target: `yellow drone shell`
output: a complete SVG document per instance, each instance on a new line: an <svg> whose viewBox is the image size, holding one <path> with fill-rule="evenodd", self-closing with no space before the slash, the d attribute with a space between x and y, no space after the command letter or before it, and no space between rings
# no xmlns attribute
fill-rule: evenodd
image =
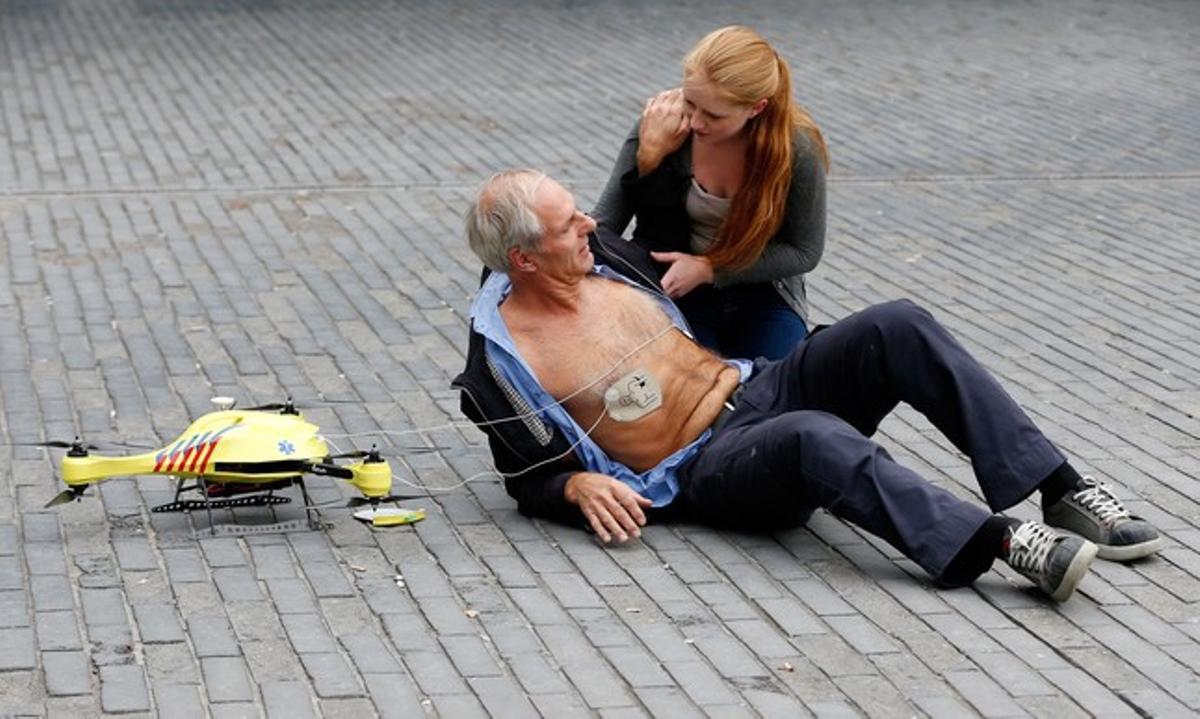
<svg viewBox="0 0 1200 719"><path fill-rule="evenodd" d="M300 415L236 409L212 412L195 420L175 442L158 451L124 457L108 457L92 455L80 457L64 456L62 463L63 479L70 486L86 484L117 475L163 474L183 478L203 477L215 481L236 481L264 482L296 476L305 470L298 468L301 462L319 462L330 454L327 444L318 434L318 427L306 421Z"/></svg>

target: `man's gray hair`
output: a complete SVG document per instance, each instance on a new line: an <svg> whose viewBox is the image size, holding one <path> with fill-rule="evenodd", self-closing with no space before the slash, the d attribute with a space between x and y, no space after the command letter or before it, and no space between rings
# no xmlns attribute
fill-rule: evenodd
<svg viewBox="0 0 1200 719"><path fill-rule="evenodd" d="M471 249L487 267L494 271L507 273L512 269L508 251L515 246L526 253L536 250L545 229L533 209L535 194L541 183L547 176L540 171L529 169L516 169L495 174L482 184L473 203L465 215L466 234Z"/></svg>

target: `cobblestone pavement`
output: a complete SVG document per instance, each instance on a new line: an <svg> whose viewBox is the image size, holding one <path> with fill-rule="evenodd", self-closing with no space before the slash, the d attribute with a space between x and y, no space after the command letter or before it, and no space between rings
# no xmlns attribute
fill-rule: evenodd
<svg viewBox="0 0 1200 719"><path fill-rule="evenodd" d="M1185 715L1200 712L1200 48L1200 5L1193 2L810 2L516 3L222 0L0 0L0 441L12 443L58 438L165 443L222 393L250 404L294 395L329 436L389 430L403 434L336 438L340 446L438 446L394 461L399 476L432 489L421 524L375 531L332 509L332 530L209 537L206 518L148 512L171 495L162 478L113 479L78 504L41 509L58 489L57 451L0 446L0 715L331 716L612 716ZM683 525L649 528L642 543L605 549L581 532L521 518L492 475L480 433L464 425L447 380L460 369L477 266L461 242L460 216L475 183L505 165L535 165L569 181L588 207L645 95L677 82L680 56L705 31L736 20L760 27L793 62L799 96L827 131L833 156L828 253L810 281L817 318L828 321L881 299L912 296L957 332L1081 467L1107 478L1170 538L1160 558L1125 566L1099 561L1072 602L1053 607L1000 567L966 590L939 591L893 549L823 514L806 529L759 537ZM884 424L881 441L910 465L956 492L977 495L968 463L919 416L904 410ZM298 516L295 505L219 512L218 522L250 526ZM323 478L310 483L320 502L351 496L350 489Z"/></svg>

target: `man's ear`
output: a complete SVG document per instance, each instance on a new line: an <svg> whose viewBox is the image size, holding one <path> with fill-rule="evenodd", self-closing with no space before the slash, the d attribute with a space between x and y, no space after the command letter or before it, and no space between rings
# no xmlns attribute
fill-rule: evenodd
<svg viewBox="0 0 1200 719"><path fill-rule="evenodd" d="M761 99L752 104L750 108L751 113L749 117L754 117L761 113L766 108L770 101L769 98L761 98Z"/></svg>
<svg viewBox="0 0 1200 719"><path fill-rule="evenodd" d="M536 271L537 267L532 258L518 247L511 247L508 252L508 256L510 264L514 271L529 272Z"/></svg>

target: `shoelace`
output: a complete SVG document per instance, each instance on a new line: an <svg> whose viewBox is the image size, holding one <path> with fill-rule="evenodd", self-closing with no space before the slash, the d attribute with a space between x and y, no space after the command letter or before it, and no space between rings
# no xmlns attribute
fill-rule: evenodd
<svg viewBox="0 0 1200 719"><path fill-rule="evenodd" d="M1043 572L1046 561L1058 535L1047 527L1037 522L1024 522L1012 530L1010 537L1008 563L1016 569L1039 573Z"/></svg>
<svg viewBox="0 0 1200 719"><path fill-rule="evenodd" d="M1083 479L1087 488L1074 494L1073 499L1086 509L1096 514L1101 522L1111 525L1115 520L1128 518L1131 516L1108 486L1101 483L1086 475Z"/></svg>

